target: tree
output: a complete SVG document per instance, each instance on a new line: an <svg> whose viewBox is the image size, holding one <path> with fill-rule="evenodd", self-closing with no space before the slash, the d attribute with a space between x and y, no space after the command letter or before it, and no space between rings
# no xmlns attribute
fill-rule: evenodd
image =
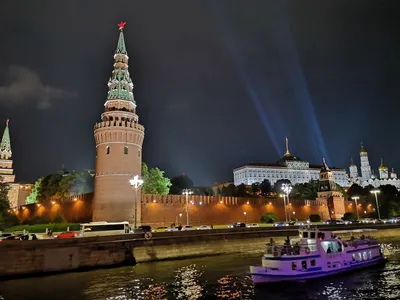
<svg viewBox="0 0 400 300"><path fill-rule="evenodd" d="M356 218L355 214L351 212L347 212L343 215L342 220L347 221L355 220Z"/></svg>
<svg viewBox="0 0 400 300"><path fill-rule="evenodd" d="M265 197L268 196L269 192L270 194L272 190L270 181L268 179L264 179L261 183L260 185L261 195Z"/></svg>
<svg viewBox="0 0 400 300"><path fill-rule="evenodd" d="M248 196L247 189L246 185L244 184L239 184L241 185L237 186L237 191L236 196L239 197L244 197Z"/></svg>
<svg viewBox="0 0 400 300"><path fill-rule="evenodd" d="M193 182L186 174L182 174L184 175L177 176L171 179L171 185L169 193L177 195L178 194L182 194L183 190L186 189L190 189L194 187Z"/></svg>
<svg viewBox="0 0 400 300"><path fill-rule="evenodd" d="M264 223L273 223L279 220L278 219L278 218L276 214L272 213L266 213L261 216L261 222Z"/></svg>
<svg viewBox="0 0 400 300"><path fill-rule="evenodd" d="M321 216L317 214L311 214L309 217L310 222L320 222L321 220Z"/></svg>
<svg viewBox="0 0 400 300"><path fill-rule="evenodd" d="M307 183L299 184L294 185L293 190L294 197L299 199L306 200L312 200L316 199L318 194L317 194L319 187L319 181L317 180L311 180L311 181Z"/></svg>
<svg viewBox="0 0 400 300"><path fill-rule="evenodd" d="M237 194L237 189L235 185L234 184L230 184L227 186L222 187L220 194L222 196L235 197Z"/></svg>
<svg viewBox="0 0 400 300"><path fill-rule="evenodd" d="M255 182L257 183L253 183L251 187L252 194L253 196L257 196L261 194L261 186L259 182Z"/></svg>
<svg viewBox="0 0 400 300"><path fill-rule="evenodd" d="M4 180L3 177L0 176L0 216L3 218L8 212L10 208L10 205L8 197L8 193L10 189L10 187L9 183L2 181Z"/></svg>
<svg viewBox="0 0 400 300"><path fill-rule="evenodd" d="M171 185L171 181L168 178L164 177L164 172L157 168L153 168L149 170L147 165L144 163L142 163L142 176L144 181L143 183L142 192L145 194L158 194L165 195L169 193Z"/></svg>
<svg viewBox="0 0 400 300"><path fill-rule="evenodd" d="M34 187L31 192L29 196L27 197L26 202L28 204L30 204L38 202L39 194L41 190L41 187L44 177L42 177L37 180L36 181Z"/></svg>
<svg viewBox="0 0 400 300"><path fill-rule="evenodd" d="M290 180L286 179L279 179L279 181L278 179L274 185L274 188L273 189L275 193L280 193L284 192L282 190L282 185L285 184L291 184Z"/></svg>

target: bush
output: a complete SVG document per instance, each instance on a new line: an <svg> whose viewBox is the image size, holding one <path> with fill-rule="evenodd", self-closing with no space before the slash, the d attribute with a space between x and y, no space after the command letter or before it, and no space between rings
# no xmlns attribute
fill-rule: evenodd
<svg viewBox="0 0 400 300"><path fill-rule="evenodd" d="M309 216L310 223L311 222L320 222L321 220L321 219L320 215L316 214L313 214Z"/></svg>
<svg viewBox="0 0 400 300"><path fill-rule="evenodd" d="M264 223L273 223L279 220L278 219L278 218L276 214L272 213L266 213L268 214L263 214L261 217L261 222Z"/></svg>
<svg viewBox="0 0 400 300"><path fill-rule="evenodd" d="M343 221L350 221L356 219L356 215L355 217L354 213L350 212L346 212L342 218Z"/></svg>

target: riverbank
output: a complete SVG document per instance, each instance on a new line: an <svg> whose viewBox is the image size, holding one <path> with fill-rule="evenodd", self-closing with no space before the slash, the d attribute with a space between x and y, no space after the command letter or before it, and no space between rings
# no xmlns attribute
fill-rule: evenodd
<svg viewBox="0 0 400 300"><path fill-rule="evenodd" d="M297 228L245 228L241 229L196 231L162 233L154 233L151 239L146 240L142 234L129 234L117 236L108 236L59 240L8 241L0 243L0 278L3 279L22 276L46 274L57 272L64 272L122 265L133 265L137 263L218 255L248 252L263 252L265 244L272 237L279 242L287 236L297 236ZM373 234L380 239L400 237L400 225L374 225L368 227L380 229ZM362 228L358 226L324 226L325 230L340 230Z"/></svg>

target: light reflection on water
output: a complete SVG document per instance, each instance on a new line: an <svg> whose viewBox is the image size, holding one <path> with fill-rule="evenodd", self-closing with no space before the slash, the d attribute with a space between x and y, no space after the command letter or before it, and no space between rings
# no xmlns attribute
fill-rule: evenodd
<svg viewBox="0 0 400 300"><path fill-rule="evenodd" d="M38 299L42 300L51 299L56 295L58 300L81 299L90 300L105 299L109 300L148 299L243 299L311 299L318 300L323 299L336 300L347 299L351 300L366 299L400 299L400 243L384 244L384 252L390 260L385 266L379 266L337 276L293 283L280 283L254 287L248 272L248 265L259 264L260 260L260 254L250 254L232 255L145 264L129 267L78 273L74 273L35 278L7 281L0 283L0 294L7 300L21 299L32 300Z"/></svg>

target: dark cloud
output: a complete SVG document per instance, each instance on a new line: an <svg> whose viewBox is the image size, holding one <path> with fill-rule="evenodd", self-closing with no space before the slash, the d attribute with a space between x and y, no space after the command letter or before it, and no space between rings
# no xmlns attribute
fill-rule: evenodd
<svg viewBox="0 0 400 300"><path fill-rule="evenodd" d="M14 65L9 67L9 68L5 75L5 84L0 87L0 103L8 105L20 105L29 102L34 102L38 109L48 109L52 104L52 102L63 98L76 96L76 94L68 92L62 89L50 86L43 83L38 73L26 67Z"/></svg>

